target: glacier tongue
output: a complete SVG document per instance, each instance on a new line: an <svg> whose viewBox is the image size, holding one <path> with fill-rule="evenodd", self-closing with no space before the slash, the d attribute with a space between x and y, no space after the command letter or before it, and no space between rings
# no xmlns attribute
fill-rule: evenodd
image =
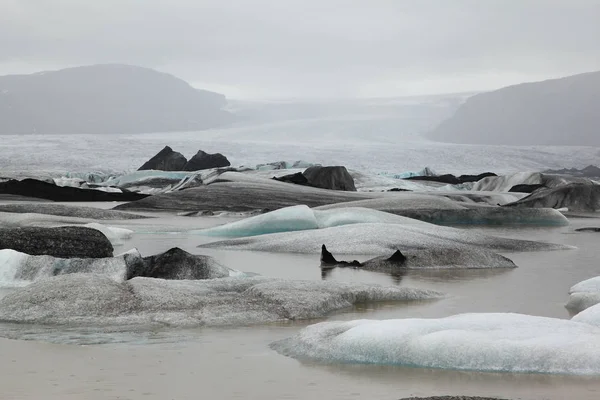
<svg viewBox="0 0 600 400"><path fill-rule="evenodd" d="M600 374L600 328L567 320L516 314L483 314L464 314L437 319L363 320L343 322L325 322L309 326L293 337L273 343L271 347L283 354L297 358L330 362L384 364L417 367L498 372L523 372L569 374Z"/></svg>

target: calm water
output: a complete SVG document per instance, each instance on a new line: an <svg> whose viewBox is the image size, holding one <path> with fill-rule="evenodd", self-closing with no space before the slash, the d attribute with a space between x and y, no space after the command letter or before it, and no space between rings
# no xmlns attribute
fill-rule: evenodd
<svg viewBox="0 0 600 400"><path fill-rule="evenodd" d="M117 330L102 332L90 330L12 325L0 326L0 335L54 342L50 343L24 342L1 342L0 387L5 398L21 398L220 399L346 399L359 398L396 399L410 395L454 394L489 395L527 399L600 399L600 378L521 374L495 374L371 366L310 364L284 357L269 349L269 343L293 335L304 326L317 320L264 326L224 329L202 328L191 330L163 329L129 331ZM574 283L600 274L599 249L600 234L573 232L576 227L600 226L600 219L573 219L571 226L558 228L477 228L473 230L495 235L576 245L577 250L507 254L520 267L514 270L492 271L412 271L399 280L382 274L346 269L335 269L327 279L402 285L439 290L451 295L441 301L407 305L385 304L350 310L330 316L329 320L367 318L441 317L464 312L515 312L562 318L570 317L564 307L568 298L568 290ZM297 255L198 249L197 245L210 239L199 236L187 235L184 231L223 223L230 219L175 217L163 214L161 218L109 224L135 229L138 233L115 251L136 247L144 254L153 254L178 246L191 252L211 255L229 267L275 277L315 280L322 280L318 255ZM41 383L34 387L27 385L27 379ZM348 256L362 260L370 257Z"/></svg>

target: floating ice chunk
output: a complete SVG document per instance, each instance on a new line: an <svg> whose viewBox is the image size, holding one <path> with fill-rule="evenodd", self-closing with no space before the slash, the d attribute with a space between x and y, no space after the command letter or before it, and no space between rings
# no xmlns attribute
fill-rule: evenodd
<svg viewBox="0 0 600 400"><path fill-rule="evenodd" d="M548 226L564 226L569 224L568 219L557 210L546 208L533 209L528 207L523 209L485 206L476 206L472 204L472 200L466 199L467 203L451 200L454 196L448 194L448 197L428 194L412 193L400 193L393 195L389 194L382 198L362 200L333 204L316 207L317 210L325 210L350 207L362 207L374 209L440 225L525 225Z"/></svg>
<svg viewBox="0 0 600 400"><path fill-rule="evenodd" d="M304 205L299 205L280 209L264 214L255 216L227 224L203 230L189 232L211 236L232 237L254 236L271 233L314 229L318 228L318 223L312 210L308 207Z"/></svg>
<svg viewBox="0 0 600 400"><path fill-rule="evenodd" d="M59 178L53 178L53 181L55 185L63 187L89 188L88 187L87 182L81 179L77 178L72 178L63 177Z"/></svg>
<svg viewBox="0 0 600 400"><path fill-rule="evenodd" d="M123 281L127 279L128 271L128 264L127 257L137 257L141 260L140 254L135 249L120 256L108 258L84 259L72 258L68 259L58 258L47 255L35 256L22 253L9 249L0 250L0 286L10 287L15 286L25 286L40 279L64 274L87 273L101 274L115 281Z"/></svg>
<svg viewBox="0 0 600 400"><path fill-rule="evenodd" d="M478 191L486 191L507 192L514 186L524 184L532 185L541 184L544 182L542 173L536 172L519 172L513 174L501 176L492 176L484 178L479 181L473 186L473 190Z"/></svg>
<svg viewBox="0 0 600 400"><path fill-rule="evenodd" d="M337 203L317 207L316 209L325 210L338 208L355 207L364 207L397 214L399 211L410 210L453 210L467 209L463 205L444 197L429 194L401 193L388 193L386 196L378 198L353 201L349 201L342 203Z"/></svg>
<svg viewBox="0 0 600 400"><path fill-rule="evenodd" d="M564 306L571 312L574 313L578 313L600 303L600 292L575 292L570 295L568 303Z"/></svg>
<svg viewBox="0 0 600 400"><path fill-rule="evenodd" d="M145 170L141 171L137 171L109 179L101 183L102 186L116 186L120 187L135 186L141 185L145 181L151 180L159 178L167 181L169 180L177 182L194 174L195 173L189 172L157 171L156 170Z"/></svg>
<svg viewBox="0 0 600 400"><path fill-rule="evenodd" d="M119 211L99 209L100 208L78 206L46 203L16 203L12 204L0 204L0 221L4 222L12 216L4 213L18 213L29 214L29 218L48 218L38 215L39 214L67 217L86 218L96 220L120 220L148 218L149 217ZM18 216L12 215L13 218L18 218Z"/></svg>
<svg viewBox="0 0 600 400"><path fill-rule="evenodd" d="M326 244L330 252L337 254L392 255L397 249L403 252L411 250L415 251L429 249L450 249L458 251L478 251L468 246L487 249L507 251L527 251L569 249L573 247L561 245L488 236L454 228L436 226L431 224L413 225L378 223L361 223L314 230L278 233L245 238L232 239L205 244L198 247L226 248L241 250L320 254L322 244Z"/></svg>
<svg viewBox="0 0 600 400"><path fill-rule="evenodd" d="M569 291L570 294L580 292L596 292L600 293L600 276L582 281L572 286Z"/></svg>
<svg viewBox="0 0 600 400"><path fill-rule="evenodd" d="M294 337L273 343L271 347L283 354L302 359L309 359L329 362L384 364L417 367L496 372L517 372L571 374L600 374L600 328L567 320L516 314L464 314L438 319L407 319L378 321L360 320L345 322L326 322L309 326Z"/></svg>
<svg viewBox="0 0 600 400"><path fill-rule="evenodd" d="M120 245L126 240L131 238L134 232L134 231L128 229L115 227L106 226L98 223L90 223L83 225L86 227L92 228L97 230L103 233L109 240L113 245Z"/></svg>
<svg viewBox="0 0 600 400"><path fill-rule="evenodd" d="M569 302L565 306L569 311L577 313L582 311L599 303L600 303L600 277L594 277L578 283L570 288L569 292L570 296Z"/></svg>
<svg viewBox="0 0 600 400"><path fill-rule="evenodd" d="M348 207L346 208L341 208L325 210L314 210L314 214L319 228L324 228L361 223L384 223L410 225L423 226L431 226L421 221L373 209L358 207Z"/></svg>
<svg viewBox="0 0 600 400"><path fill-rule="evenodd" d="M589 324L596 326L600 328L600 304L595 304L585 309L573 317L572 321Z"/></svg>
<svg viewBox="0 0 600 400"><path fill-rule="evenodd" d="M5 249L0 251L0 287L10 287L25 286L31 282L16 278L22 265L24 266L29 255L9 249Z"/></svg>
<svg viewBox="0 0 600 400"><path fill-rule="evenodd" d="M191 233L213 236L230 237L246 237L272 233L298 231L360 223L392 223L412 225L429 225L420 221L366 208L344 208L328 210L313 210L303 204L284 208L231 223L203 230L191 231Z"/></svg>
<svg viewBox="0 0 600 400"><path fill-rule="evenodd" d="M190 280L177 281L147 278L135 278L123 283L117 283L103 276L91 274L73 274L41 280L25 288L16 290L0 300L0 320L18 322L65 324L79 322L101 325L113 324L154 323L178 326L225 325L251 324L322 317L332 312L358 304L385 301L417 301L438 299L443 295L433 291L400 287L388 287L377 285L322 281L295 281L260 277L230 278L194 281Z"/></svg>

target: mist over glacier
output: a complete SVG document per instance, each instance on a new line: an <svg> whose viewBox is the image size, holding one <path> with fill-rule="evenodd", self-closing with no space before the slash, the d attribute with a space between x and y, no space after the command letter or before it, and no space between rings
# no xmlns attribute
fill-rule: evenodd
<svg viewBox="0 0 600 400"><path fill-rule="evenodd" d="M600 150L594 147L524 146L498 146L438 143L422 137L425 133L450 115L470 95L458 94L454 95L385 99L369 99L348 101L336 100L313 102L296 101L276 102L231 101L228 109L239 117L239 121L232 126L201 131L110 135L2 135L2 146L8 150L0 156L0 166L5 174L11 173L46 172L56 174L99 171L120 173L134 170L167 144L182 151L186 157L192 156L198 149L225 154L234 166L255 166L266 162L303 160L324 165L341 165L366 172L396 174L408 171L416 171L428 166L437 171L459 173L538 171L548 168L579 167L597 163ZM31 142L36 142L36 152L31 151Z"/></svg>

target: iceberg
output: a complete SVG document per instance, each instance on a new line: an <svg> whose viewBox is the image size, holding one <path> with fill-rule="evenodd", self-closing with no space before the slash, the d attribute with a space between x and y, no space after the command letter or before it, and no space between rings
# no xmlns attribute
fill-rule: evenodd
<svg viewBox="0 0 600 400"><path fill-rule="evenodd" d="M473 187L473 191L484 191L505 192L509 192L512 187L518 185L539 185L544 183L544 178L542 174L538 172L518 172L510 175L494 176L486 177L475 183Z"/></svg>
<svg viewBox="0 0 600 400"><path fill-rule="evenodd" d="M507 313L481 313L477 314L462 314L445 318L433 319L361 320L338 322L325 322L309 326L293 337L272 343L271 347L282 354L296 358L331 363L353 363L395 365L414 367L495 372L595 375L600 374L600 328L568 320Z"/></svg>
<svg viewBox="0 0 600 400"><path fill-rule="evenodd" d="M115 227L107 226L97 223L89 223L82 226L90 228L95 229L103 233L113 245L121 245L125 240L130 239L133 235L134 231L128 229Z"/></svg>
<svg viewBox="0 0 600 400"><path fill-rule="evenodd" d="M103 275L89 274L70 274L40 280L26 287L15 290L0 300L0 320L10 322L52 324L71 324L76 323L100 326L138 324L158 324L162 326L227 326L318 318L342 309L365 303L394 301L401 302L433 300L443 297L439 292L395 286L389 287L378 285L323 281L301 281L256 277L237 277L203 280L168 280L137 277L125 282L118 283Z"/></svg>
<svg viewBox="0 0 600 400"><path fill-rule="evenodd" d="M246 237L272 233L319 229L337 226L360 223L392 223L412 225L428 225L422 222L412 219L371 209L355 207L351 208L343 208L328 210L313 210L305 205L299 205L284 208L231 223L207 229L193 231L189 233L223 237Z"/></svg>
<svg viewBox="0 0 600 400"><path fill-rule="evenodd" d="M240 237L260 235L271 233L314 229L318 229L318 223L312 210L309 207L302 205L284 208L238 221L208 229L191 231L192 234L199 234L211 236L230 237Z"/></svg>
<svg viewBox="0 0 600 400"><path fill-rule="evenodd" d="M163 253L143 258L137 249L133 249L114 257L96 258L60 258L47 255L31 255L8 249L0 250L0 287L16 287L25 286L44 278L68 274L94 274L104 276L118 282L122 282L137 277L148 277L175 280L196 280L221 278L233 276L246 276L242 272L225 267L209 256L190 254L178 248L173 248Z"/></svg>
<svg viewBox="0 0 600 400"><path fill-rule="evenodd" d="M600 304L596 304L587 308L576 315L570 319L573 321L592 325L600 328Z"/></svg>
<svg viewBox="0 0 600 400"><path fill-rule="evenodd" d="M502 251L535 251L569 249L573 248L564 245L496 237L484 235L454 228L442 227L430 224L419 225L378 223L358 223L349 225L337 226L315 230L275 233L243 238L231 239L203 244L198 247L205 247L276 252L303 253L320 254L322 244L326 244L330 252L337 254L359 254L370 255L393 254L396 250L407 251L416 251L428 249L466 250L470 248L483 254L483 249Z"/></svg>
<svg viewBox="0 0 600 400"><path fill-rule="evenodd" d="M318 210L326 210L349 207L361 207L374 209L419 220L438 225L523 225L546 226L565 226L569 224L568 219L558 210L547 208L509 208L470 204L472 200L460 202L451 199L456 197L451 195L445 196L439 196L432 194L410 193L403 193L377 198L325 205L314 208Z"/></svg>
<svg viewBox="0 0 600 400"><path fill-rule="evenodd" d="M150 217L124 212L111 210L107 210L91 207L45 203L14 203L12 204L0 204L1 222L6 217L11 217L7 213L29 214L29 218L42 218L39 214L49 215L63 217L83 218L97 220L119 220L142 219Z"/></svg>
<svg viewBox="0 0 600 400"><path fill-rule="evenodd" d="M570 296L569 300L565 307L571 312L578 313L588 308L600 303L600 277L595 277L580 282L570 288L569 292Z"/></svg>
<svg viewBox="0 0 600 400"><path fill-rule="evenodd" d="M0 250L0 287L14 287L25 286L40 279L66 274L83 273L91 273L103 275L115 281L121 282L127 279L128 271L131 257L141 259L141 255L134 249L120 256L105 258L60 258L47 255L31 255L8 249Z"/></svg>

